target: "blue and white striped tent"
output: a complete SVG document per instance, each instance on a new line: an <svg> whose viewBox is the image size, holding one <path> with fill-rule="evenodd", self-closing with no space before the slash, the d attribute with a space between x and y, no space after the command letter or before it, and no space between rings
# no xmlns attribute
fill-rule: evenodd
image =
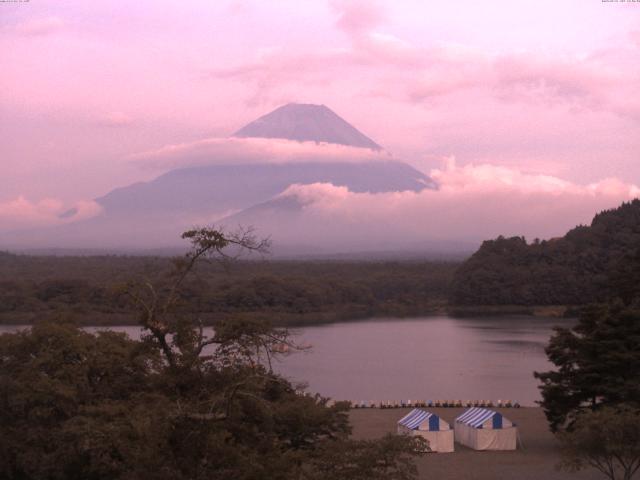
<svg viewBox="0 0 640 480"><path fill-rule="evenodd" d="M516 426L499 412L483 408L475 407L467 410L455 419L454 429L456 441L471 448L478 450L515 450L517 434Z"/></svg>
<svg viewBox="0 0 640 480"><path fill-rule="evenodd" d="M413 409L410 413L398 421L398 424L403 426L411 430L424 430L435 431L440 430L439 417L433 413L420 409Z"/></svg>
<svg viewBox="0 0 640 480"><path fill-rule="evenodd" d="M438 416L428 411L420 409L414 409L398 421L398 433L402 434L417 435L421 436L427 440L429 444L429 450L435 452L453 452L454 448L453 443L453 433L449 424Z"/></svg>
<svg viewBox="0 0 640 480"><path fill-rule="evenodd" d="M503 428L503 419L509 424L505 426L511 426L509 421L503 418L501 413L491 410L483 408L473 407L475 408L471 408L455 419L456 422L461 422L475 428L483 428L483 426L487 421L491 420L491 428L496 429Z"/></svg>

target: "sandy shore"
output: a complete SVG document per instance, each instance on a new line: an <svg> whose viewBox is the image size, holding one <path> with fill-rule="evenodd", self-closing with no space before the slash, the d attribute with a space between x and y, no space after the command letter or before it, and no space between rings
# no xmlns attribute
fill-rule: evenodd
<svg viewBox="0 0 640 480"><path fill-rule="evenodd" d="M507 452L480 452L455 444L456 452L445 454L427 454L417 458L421 479L430 479L451 480L455 479L488 480L513 479L517 480L602 479L602 475L594 470L588 470L575 474L560 471L556 469L559 458L558 447L553 435L549 432L545 417L540 408L520 408L518 409L498 409L506 417L518 425L522 444L517 451ZM355 438L375 438L396 430L396 422L411 409L357 409L351 411L350 417ZM429 409L451 424L464 409L458 408L435 408Z"/></svg>

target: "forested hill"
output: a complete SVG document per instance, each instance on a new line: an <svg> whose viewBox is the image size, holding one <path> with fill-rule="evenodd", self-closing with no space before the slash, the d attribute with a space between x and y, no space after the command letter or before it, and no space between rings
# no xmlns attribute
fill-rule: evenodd
<svg viewBox="0 0 640 480"><path fill-rule="evenodd" d="M637 297L640 280L640 200L636 199L615 209L604 211L595 216L590 226L578 226L567 233L564 237L528 244L523 237L501 238L484 242L478 251L463 264L456 273L452 287L453 303L460 305L579 305L619 297L628 302Z"/></svg>

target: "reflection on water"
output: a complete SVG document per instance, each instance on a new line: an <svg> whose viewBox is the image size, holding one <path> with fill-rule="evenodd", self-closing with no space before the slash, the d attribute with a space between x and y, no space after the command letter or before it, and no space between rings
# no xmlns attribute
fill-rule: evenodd
<svg viewBox="0 0 640 480"><path fill-rule="evenodd" d="M336 398L356 400L447 399L508 399L531 405L540 398L533 372L550 369L543 351L555 325L570 325L566 320L533 318L529 317L471 318L428 317L408 320L391 319L329 325L304 329L300 333L301 338L314 346L312 353L292 356L279 365L279 370L293 379L306 379L311 389Z"/></svg>
<svg viewBox="0 0 640 480"><path fill-rule="evenodd" d="M296 331L299 343L312 345L311 351L290 355L274 366L277 370L292 380L308 382L310 390L338 399L361 400L441 399L460 400L475 399L516 400L525 405L532 405L540 398L533 372L550 369L543 350L555 325L568 326L572 321L518 316L514 317L456 319L448 317L431 317L408 319L381 319L307 327ZM137 338L140 332L137 327L113 327ZM0 332L16 330L16 326L0 327Z"/></svg>

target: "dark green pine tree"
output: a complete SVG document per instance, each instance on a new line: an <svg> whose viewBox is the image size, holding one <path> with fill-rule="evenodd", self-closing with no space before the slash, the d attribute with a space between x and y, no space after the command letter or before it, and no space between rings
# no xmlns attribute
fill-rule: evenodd
<svg viewBox="0 0 640 480"><path fill-rule="evenodd" d="M535 377L541 380L542 405L553 432L569 428L570 429L579 413L587 409L596 410L603 405L626 404L640 406L640 311L627 308L620 304L587 307L583 312L577 325L571 329L559 328L551 339L546 351L548 358L558 369L546 372L534 372Z"/></svg>
<svg viewBox="0 0 640 480"><path fill-rule="evenodd" d="M640 247L633 253L627 254L618 264L610 276L610 280L612 295L618 298L627 306L634 306L634 308L640 308Z"/></svg>

